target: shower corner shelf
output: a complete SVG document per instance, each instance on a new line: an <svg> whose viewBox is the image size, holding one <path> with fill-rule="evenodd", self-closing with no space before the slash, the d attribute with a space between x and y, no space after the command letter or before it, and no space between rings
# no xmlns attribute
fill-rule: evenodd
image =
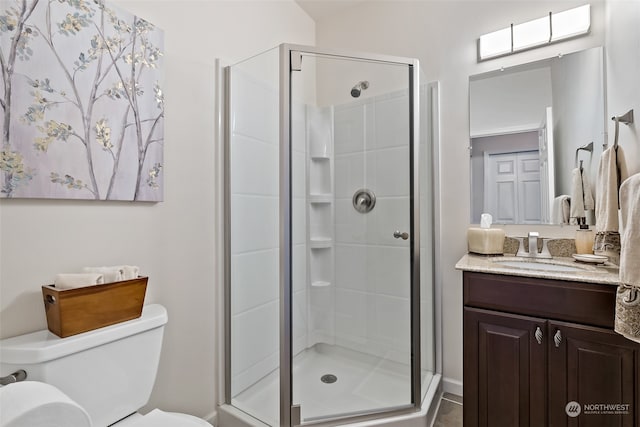
<svg viewBox="0 0 640 427"><path fill-rule="evenodd" d="M333 199L333 198L332 194L310 194L309 197L309 202L312 203L331 203Z"/></svg>
<svg viewBox="0 0 640 427"><path fill-rule="evenodd" d="M312 160L322 161L326 161L331 159L331 157L329 155L325 154L312 154L311 157Z"/></svg>
<svg viewBox="0 0 640 427"><path fill-rule="evenodd" d="M321 288L328 287L332 284L330 282L326 281L315 281L311 284L312 287Z"/></svg>
<svg viewBox="0 0 640 427"><path fill-rule="evenodd" d="M310 245L311 249L325 249L330 248L333 246L333 242L331 238L313 238L311 239L310 240Z"/></svg>

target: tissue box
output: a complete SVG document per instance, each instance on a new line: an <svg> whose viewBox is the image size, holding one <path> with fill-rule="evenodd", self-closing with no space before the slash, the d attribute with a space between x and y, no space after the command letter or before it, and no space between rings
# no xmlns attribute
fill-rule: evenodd
<svg viewBox="0 0 640 427"><path fill-rule="evenodd" d="M49 331L62 338L140 317L145 296L148 277L140 277L136 279L70 289L57 289L52 285L42 285L42 292Z"/></svg>
<svg viewBox="0 0 640 427"><path fill-rule="evenodd" d="M468 251L471 253L475 253L485 255L498 255L503 253L505 234L504 230L500 229L482 228L476 228L472 227L468 229L467 237L468 235Z"/></svg>

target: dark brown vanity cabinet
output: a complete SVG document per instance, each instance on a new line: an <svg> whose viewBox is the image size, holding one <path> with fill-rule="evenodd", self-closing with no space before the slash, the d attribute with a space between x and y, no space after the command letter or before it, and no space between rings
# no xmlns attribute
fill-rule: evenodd
<svg viewBox="0 0 640 427"><path fill-rule="evenodd" d="M624 338L613 331L616 286L470 272L464 271L464 427L564 426L597 427L640 426L640 345Z"/></svg>

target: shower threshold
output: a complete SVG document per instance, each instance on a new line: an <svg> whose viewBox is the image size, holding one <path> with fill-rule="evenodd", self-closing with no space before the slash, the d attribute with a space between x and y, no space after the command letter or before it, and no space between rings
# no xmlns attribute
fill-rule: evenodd
<svg viewBox="0 0 640 427"><path fill-rule="evenodd" d="M303 422L312 422L330 418L353 416L383 411L407 408L410 401L410 370L409 365L359 352L342 347L325 344L318 344L299 353L293 360L293 388L294 404L300 404ZM278 426L279 404L279 371L275 370L236 396L232 401L232 405L270 425ZM422 374L423 387L427 387L433 376L429 371ZM320 379L328 374L334 376L336 380L332 382L325 382Z"/></svg>

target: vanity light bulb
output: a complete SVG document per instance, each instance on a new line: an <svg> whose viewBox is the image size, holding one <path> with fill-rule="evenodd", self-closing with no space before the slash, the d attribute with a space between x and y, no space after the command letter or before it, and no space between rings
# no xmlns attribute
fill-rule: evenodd
<svg viewBox="0 0 640 427"><path fill-rule="evenodd" d="M487 34L481 36L479 42L479 53L480 59L485 59L511 53L511 28L509 27L504 29Z"/></svg>
<svg viewBox="0 0 640 427"><path fill-rule="evenodd" d="M478 60L480 61L514 53L539 46L543 46L550 43L588 33L590 28L590 4L557 13L550 13L543 17L509 27L480 36L478 43Z"/></svg>
<svg viewBox="0 0 640 427"><path fill-rule="evenodd" d="M513 47L514 51L521 50L544 44L549 42L551 34L549 16L542 17L522 24L514 25L513 28Z"/></svg>
<svg viewBox="0 0 640 427"><path fill-rule="evenodd" d="M589 32L590 26L590 5L588 4L583 6L558 13L552 14L552 41L555 41L571 37Z"/></svg>

